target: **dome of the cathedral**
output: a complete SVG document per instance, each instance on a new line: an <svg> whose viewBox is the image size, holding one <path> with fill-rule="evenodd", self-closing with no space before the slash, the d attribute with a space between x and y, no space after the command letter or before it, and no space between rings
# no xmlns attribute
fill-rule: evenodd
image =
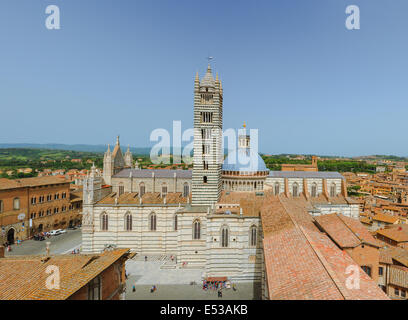
<svg viewBox="0 0 408 320"><path fill-rule="evenodd" d="M222 166L222 170L225 171L248 172L262 172L269 171L264 162L264 161L260 155L256 153L252 153L248 150L239 149L236 153L233 152L229 153Z"/></svg>

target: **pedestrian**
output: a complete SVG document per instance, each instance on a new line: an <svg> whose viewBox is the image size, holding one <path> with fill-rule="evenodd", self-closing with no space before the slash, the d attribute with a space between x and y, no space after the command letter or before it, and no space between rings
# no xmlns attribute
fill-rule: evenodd
<svg viewBox="0 0 408 320"><path fill-rule="evenodd" d="M218 298L222 298L222 292L220 288L218 291Z"/></svg>
<svg viewBox="0 0 408 320"><path fill-rule="evenodd" d="M147 260L147 256L145 256L145 263Z"/></svg>
<svg viewBox="0 0 408 320"><path fill-rule="evenodd" d="M135 283L132 287L132 292L135 292L136 290Z"/></svg>
<svg viewBox="0 0 408 320"><path fill-rule="evenodd" d="M235 283L232 285L233 291L235 291L237 290Z"/></svg>

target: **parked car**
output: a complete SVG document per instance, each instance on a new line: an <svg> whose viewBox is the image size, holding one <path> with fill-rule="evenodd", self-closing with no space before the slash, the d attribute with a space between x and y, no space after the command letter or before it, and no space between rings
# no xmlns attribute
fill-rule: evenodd
<svg viewBox="0 0 408 320"><path fill-rule="evenodd" d="M63 234L67 232L65 229L58 229L57 232L58 230L60 234Z"/></svg>
<svg viewBox="0 0 408 320"><path fill-rule="evenodd" d="M34 237L33 237L35 241L41 241L45 240L45 237L41 235L34 235Z"/></svg>
<svg viewBox="0 0 408 320"><path fill-rule="evenodd" d="M75 226L69 226L68 229L71 230L75 230L78 228Z"/></svg>
<svg viewBox="0 0 408 320"><path fill-rule="evenodd" d="M61 233L59 229L57 230L53 230L48 233L49 235L54 236L62 234Z"/></svg>

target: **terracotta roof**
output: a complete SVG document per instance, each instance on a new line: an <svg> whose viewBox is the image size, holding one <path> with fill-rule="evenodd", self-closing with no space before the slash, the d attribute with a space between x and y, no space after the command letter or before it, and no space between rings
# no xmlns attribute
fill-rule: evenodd
<svg viewBox="0 0 408 320"><path fill-rule="evenodd" d="M313 223L310 214L306 211L307 201L296 201L280 196L278 197L271 197L266 200L261 212L262 227L264 232L264 248L266 272L270 299L287 299L291 300L304 299L316 299L320 300L327 299L335 300L346 299L388 299L387 297L371 278L360 269L360 289L347 289L345 285L347 276L344 272L348 266L356 264L349 255L338 248L325 234L321 233Z"/></svg>
<svg viewBox="0 0 408 320"><path fill-rule="evenodd" d="M37 177L18 179L14 180L6 179L0 179L0 190L18 188L28 187L32 187L46 185L69 183L64 177L48 176L45 176L41 177Z"/></svg>
<svg viewBox="0 0 408 320"><path fill-rule="evenodd" d="M381 213L378 213L372 217L373 220L388 223L393 224L399 220L399 218L394 216L389 215Z"/></svg>
<svg viewBox="0 0 408 320"><path fill-rule="evenodd" d="M15 180L12 180L4 178L0 178L0 190L4 190L8 189L17 188L21 187L19 183Z"/></svg>
<svg viewBox="0 0 408 320"><path fill-rule="evenodd" d="M51 256L48 261L42 262L43 256L17 256L0 259L0 300L63 300L68 298L120 258L129 253L129 249L117 249L110 251L106 251L100 254L86 255L65 255ZM50 290L46 288L46 280L49 275L46 272L47 267L52 265L59 267L60 281L60 289Z"/></svg>
<svg viewBox="0 0 408 320"><path fill-rule="evenodd" d="M329 236L340 248L353 248L360 245L362 243L359 238L355 234L340 218L337 214L333 213L334 214L329 214L317 217L315 219L317 223Z"/></svg>
<svg viewBox="0 0 408 320"><path fill-rule="evenodd" d="M397 247L382 247L384 248L380 248L380 263L389 264L393 264L396 262L395 261L407 267L408 267L408 250L403 248Z"/></svg>
<svg viewBox="0 0 408 320"><path fill-rule="evenodd" d="M379 242L378 242L358 220L344 216L344 215L334 213L326 215L317 217L315 219L318 224L336 243L339 247L344 248L352 248L364 243L377 247L381 247L383 245Z"/></svg>
<svg viewBox="0 0 408 320"><path fill-rule="evenodd" d="M266 197L267 197L271 194L268 192L262 192L258 193L254 192L232 192L222 191L220 198L217 204L238 204L241 209L242 207L242 212L244 216L254 216L259 217L260 215L261 208Z"/></svg>
<svg viewBox="0 0 408 320"><path fill-rule="evenodd" d="M365 224L372 225L372 221L368 218L366 217L362 217L361 219L360 217L360 222Z"/></svg>
<svg viewBox="0 0 408 320"><path fill-rule="evenodd" d="M115 199L117 198L117 204L140 204L140 198L138 192L128 192L124 193L118 197L117 197L117 193L113 192L96 203L101 205L106 204L112 205L115 204ZM158 191L154 193L150 192L146 193L142 196L142 204L164 204L164 199ZM166 196L166 204L176 204L181 203L183 204L188 203L188 198L184 197L181 192L174 193L170 192ZM189 199L189 202L191 202L191 199Z"/></svg>
<svg viewBox="0 0 408 320"><path fill-rule="evenodd" d="M377 230L376 234L381 235L397 242L408 242L408 225L394 225L394 226L378 230Z"/></svg>

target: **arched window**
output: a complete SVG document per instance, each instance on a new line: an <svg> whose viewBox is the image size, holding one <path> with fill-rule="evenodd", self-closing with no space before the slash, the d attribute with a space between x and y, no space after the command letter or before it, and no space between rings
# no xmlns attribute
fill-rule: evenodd
<svg viewBox="0 0 408 320"><path fill-rule="evenodd" d="M164 183L162 185L162 197L166 197L167 193L167 185L168 184Z"/></svg>
<svg viewBox="0 0 408 320"><path fill-rule="evenodd" d="M292 188L292 193L293 197L297 197L298 195L298 185L295 181L295 183L293 183Z"/></svg>
<svg viewBox="0 0 408 320"><path fill-rule="evenodd" d="M224 247L228 247L229 241L229 234L228 227L224 226L223 228L222 226L221 235L221 246Z"/></svg>
<svg viewBox="0 0 408 320"><path fill-rule="evenodd" d="M186 182L185 184L184 182L183 191L183 197L188 197L190 192L189 188L189 184Z"/></svg>
<svg viewBox="0 0 408 320"><path fill-rule="evenodd" d="M201 227L200 221L199 220L195 220L197 221L194 221L193 226L193 239L196 240L200 239Z"/></svg>
<svg viewBox="0 0 408 320"><path fill-rule="evenodd" d="M139 192L141 198L145 193L145 185L142 181L142 183L140 183L139 188L140 189Z"/></svg>
<svg viewBox="0 0 408 320"><path fill-rule="evenodd" d="M149 220L149 227L150 231L156 231L157 225L157 217L155 213L153 213L155 212L151 213Z"/></svg>
<svg viewBox="0 0 408 320"><path fill-rule="evenodd" d="M280 186L279 182L276 182L274 186L274 193L275 195L279 195L280 193Z"/></svg>
<svg viewBox="0 0 408 320"><path fill-rule="evenodd" d="M252 226L250 229L250 246L254 247L255 246L257 245L257 228L256 226Z"/></svg>
<svg viewBox="0 0 408 320"><path fill-rule="evenodd" d="M121 196L124 192L124 187L123 183L120 183L119 186L119 196Z"/></svg>
<svg viewBox="0 0 408 320"><path fill-rule="evenodd" d="M125 230L128 231L132 231L132 215L131 213L127 213L125 216Z"/></svg>
<svg viewBox="0 0 408 320"><path fill-rule="evenodd" d="M178 217L177 213L174 217L174 231L177 231L178 229Z"/></svg>
<svg viewBox="0 0 408 320"><path fill-rule="evenodd" d="M108 215L107 213L103 213L101 216L101 230L106 231L108 230Z"/></svg>
<svg viewBox="0 0 408 320"><path fill-rule="evenodd" d="M19 210L20 208L20 200L17 196L15 199L14 197L13 204L13 209L15 210Z"/></svg>
<svg viewBox="0 0 408 320"><path fill-rule="evenodd" d="M335 197L336 195L336 184L334 183L332 183L330 187L330 195L331 197Z"/></svg>
<svg viewBox="0 0 408 320"><path fill-rule="evenodd" d="M317 197L317 184L315 183L313 183L311 187L311 196L313 197Z"/></svg>
<svg viewBox="0 0 408 320"><path fill-rule="evenodd" d="M207 183L208 180L206 175L205 177L204 175L203 179L203 183Z"/></svg>

